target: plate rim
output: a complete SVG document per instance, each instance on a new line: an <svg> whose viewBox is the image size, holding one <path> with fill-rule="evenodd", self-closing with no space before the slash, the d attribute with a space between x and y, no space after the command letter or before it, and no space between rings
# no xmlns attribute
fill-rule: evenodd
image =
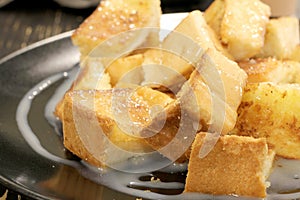
<svg viewBox="0 0 300 200"><path fill-rule="evenodd" d="M11 60L16 58L21 55L25 53L35 49L51 43L61 41L59 40L69 39L72 34L75 30L70 30L44 39L33 43L25 47L15 51L5 56L0 59L0 67L4 67L3 65ZM38 200L50 200L54 199L54 197L46 196L41 193L39 193L29 189L21 184L8 178L8 177L3 174L0 174L0 184L5 188L6 192L11 190L11 192L16 193L18 194L16 195L24 195L26 199L27 198L30 198Z"/></svg>
<svg viewBox="0 0 300 200"><path fill-rule="evenodd" d="M10 60L22 54L39 47L62 39L65 39L71 36L74 31L75 30L71 30L49 37L44 39L33 43L25 47L12 52L5 56L0 59L0 65L1 65Z"/></svg>

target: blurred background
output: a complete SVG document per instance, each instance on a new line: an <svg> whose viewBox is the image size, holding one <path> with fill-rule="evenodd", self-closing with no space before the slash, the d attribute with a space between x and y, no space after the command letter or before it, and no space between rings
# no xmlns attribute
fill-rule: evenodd
<svg viewBox="0 0 300 200"><path fill-rule="evenodd" d="M25 0L0 0L0 26L0 58L1 58L17 50L40 40L77 28L84 19L92 13L99 1L100 0ZM162 5L163 13L180 12L186 12L196 9L205 10L212 1L210 0L162 0Z"/></svg>

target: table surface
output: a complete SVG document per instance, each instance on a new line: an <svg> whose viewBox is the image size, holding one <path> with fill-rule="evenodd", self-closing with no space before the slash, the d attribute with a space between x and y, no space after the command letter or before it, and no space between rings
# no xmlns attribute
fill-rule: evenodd
<svg viewBox="0 0 300 200"><path fill-rule="evenodd" d="M14 0L14 1L5 6L0 9L0 58L4 57L17 50L25 47L31 44L46 38L68 31L72 30L78 27L82 21L94 11L95 7L92 7L84 9L74 9L63 7L51 0ZM188 0L181 4L179 0L162 0L162 7L163 13L180 12L188 12L196 9L203 10L208 6L211 1L203 0ZM31 199L23 195L18 194L0 185L0 200L6 199L8 200Z"/></svg>

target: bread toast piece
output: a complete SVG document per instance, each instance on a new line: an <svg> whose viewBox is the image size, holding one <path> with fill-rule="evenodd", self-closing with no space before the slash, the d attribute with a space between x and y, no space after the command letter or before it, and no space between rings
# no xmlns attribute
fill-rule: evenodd
<svg viewBox="0 0 300 200"><path fill-rule="evenodd" d="M80 71L78 75L74 81L72 86L71 89L74 90L88 90L97 89L95 90L102 89L111 89L112 87L110 74L106 72L107 65L111 62L111 59L105 58L87 58L82 64L84 67L80 69Z"/></svg>
<svg viewBox="0 0 300 200"><path fill-rule="evenodd" d="M194 139L195 135L197 131L197 127L190 118L190 117L181 112L180 106L177 102L173 102L166 107L160 112L155 115L150 124L141 130L140 134L149 145L154 149L172 161L180 163L185 162L189 159L189 155L190 147Z"/></svg>
<svg viewBox="0 0 300 200"><path fill-rule="evenodd" d="M111 79L109 74L105 72L105 65L110 62L111 59L101 58L88 58L81 64L85 66L85 67L80 68L80 70L76 78L67 92L69 92L75 90L92 90L94 89L99 90L110 89L112 88L111 83ZM64 96L58 103L55 108L54 114L62 121L63 117L63 106Z"/></svg>
<svg viewBox="0 0 300 200"><path fill-rule="evenodd" d="M208 130L209 127L211 131L216 131L226 135L234 127L237 115L236 111L241 101L244 86L245 86L247 77L246 73L233 61L232 61L227 58L217 50L209 49L203 56L201 60L197 65L198 69L193 72L190 78L183 86L177 95L180 102L186 100L191 102L181 106L183 110L191 115L193 119L199 121L199 126L203 130ZM191 101L194 97L197 101Z"/></svg>
<svg viewBox="0 0 300 200"><path fill-rule="evenodd" d="M73 83L71 87L68 91L75 90L92 90L94 89L99 90L110 89L116 86L120 80L124 84L132 84L137 85L142 82L143 77L142 72L141 65L144 59L142 54L137 54L119 58L115 60L111 58L100 58L88 57L85 61L81 63L84 67L81 68L79 73ZM55 115L62 119L62 114L63 98L58 104L55 111Z"/></svg>
<svg viewBox="0 0 300 200"><path fill-rule="evenodd" d="M262 198L266 196L266 189L269 185L266 181L270 173L275 153L269 149L265 139L256 139L251 137L231 136L228 135L220 137L218 141L210 153L206 157L202 158L199 157L199 152L202 147L204 139L207 133L198 133L192 146L190 160L188 166L188 172L184 192L197 192L218 195L232 195L256 197Z"/></svg>
<svg viewBox="0 0 300 200"><path fill-rule="evenodd" d="M164 49L148 49L144 54L144 61L142 65L144 79L140 85L147 85L153 88L156 88L160 90L163 88L167 88L175 93L177 93L182 84L187 80L194 68L193 65L179 55L176 55L175 53L163 50Z"/></svg>
<svg viewBox="0 0 300 200"><path fill-rule="evenodd" d="M218 39L221 40L221 36L220 34L222 21L225 13L225 1L223 0L214 0L210 5L205 11L204 13L204 17L207 23L212 29L215 33Z"/></svg>
<svg viewBox="0 0 300 200"><path fill-rule="evenodd" d="M125 56L127 57L122 57L113 61L113 62L106 67L105 71L110 75L111 79L110 83L111 83L112 87L115 87L119 82L127 82L125 83L140 85L143 79L142 66L143 60L144 62L144 58L143 54L134 54L136 55Z"/></svg>
<svg viewBox="0 0 300 200"><path fill-rule="evenodd" d="M227 134L234 127L237 115L236 111L240 103L242 96L243 88L246 82L247 75L235 62L230 60L217 50L209 49L203 56L197 65L199 69L194 70L189 79L181 88L177 95L177 100L172 104L167 107L152 120L152 123L141 131L141 135L145 137L145 141L154 149L160 152L173 161L177 159L184 161L188 160L189 156L190 146L193 141L196 132L200 130L208 130L217 132L221 134ZM225 91L221 89L223 86Z"/></svg>
<svg viewBox="0 0 300 200"><path fill-rule="evenodd" d="M266 82L281 83L300 83L300 63L295 61L287 60L278 60L274 58L261 58L251 59L248 61L243 61L238 63L241 68L247 73L248 77L248 83Z"/></svg>
<svg viewBox="0 0 300 200"><path fill-rule="evenodd" d="M298 120L300 117L299 111L300 107L299 98L300 100L300 86L296 84L286 84L278 85L273 83L264 82L260 83L251 83L246 86L242 101L238 111L238 117L236 125L232 133L239 135L250 136L258 138L262 137L267 139L269 145L273 146L277 155L288 158L300 159L300 121Z"/></svg>
<svg viewBox="0 0 300 200"><path fill-rule="evenodd" d="M299 22L298 18L294 17L279 17L281 18L271 19L267 25L264 45L260 52L256 57L268 57L270 56L275 57L278 59L286 59L292 57L293 52L296 47L300 43L299 30Z"/></svg>
<svg viewBox="0 0 300 200"><path fill-rule="evenodd" d="M151 116L158 112L155 108L155 104L162 107L166 106L173 101L169 96L146 87L142 87L135 90L123 89L99 90L76 90L66 93L63 107L64 111L62 123L63 123L64 143L65 147L79 157L91 164L100 167L104 167L109 164L113 164L131 157L136 153L144 153L152 150L138 134L139 130L151 122Z"/></svg>
<svg viewBox="0 0 300 200"><path fill-rule="evenodd" d="M203 53L208 49L217 49L225 55L230 56L226 50L221 44L216 34L208 25L206 21L202 12L198 10L193 10L195 11L190 12L186 18L185 17L174 30L176 32L182 34L186 37L188 37L191 39L203 49ZM193 57L190 57L195 55L194 52L185 52L185 46L190 44L184 44L185 40L178 41L178 35L170 33L166 38L163 46L170 47L170 50L180 48L182 54L191 61L195 61Z"/></svg>
<svg viewBox="0 0 300 200"><path fill-rule="evenodd" d="M205 18L208 24L217 34L221 40L224 45L226 45L229 52L234 58L236 60L244 60L254 56L259 53L264 44L264 37L267 23L268 23L271 12L269 6L265 4L258 0L217 0L211 4L205 12Z"/></svg>
<svg viewBox="0 0 300 200"><path fill-rule="evenodd" d="M160 4L160 0L153 0L149 1L139 0L102 0L99 5L95 10L75 31L72 35L71 38L74 45L78 46L81 54L81 60L87 56L95 47L107 39L113 36L126 31L140 28L149 27L159 27L160 21L161 11ZM137 46L141 45L141 44L146 41L148 36L151 36L148 34L140 36L145 38L141 39L142 43L136 45ZM158 42L153 38L148 38L150 42ZM136 37L136 41L138 41Z"/></svg>
<svg viewBox="0 0 300 200"><path fill-rule="evenodd" d="M154 85L163 85L167 87L175 88L175 93L181 86L187 80L194 69L194 65L201 57L204 52L209 48L218 50L229 56L229 55L220 43L215 34L206 23L202 12L196 10L189 13L187 17L183 19L171 33L169 33L162 43L160 49L150 49L144 54L145 60L143 64L144 76L144 80L142 84L147 85L151 84Z"/></svg>

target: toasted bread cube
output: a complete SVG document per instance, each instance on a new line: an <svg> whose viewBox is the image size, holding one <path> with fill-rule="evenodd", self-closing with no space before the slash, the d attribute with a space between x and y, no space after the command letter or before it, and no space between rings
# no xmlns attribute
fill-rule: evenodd
<svg viewBox="0 0 300 200"><path fill-rule="evenodd" d="M110 59L100 58L88 58L81 64L85 66L81 68L80 67L80 71L78 75L67 92L69 91L78 90L90 90L95 89L99 90L110 89L112 88L111 83L111 78L109 74L105 72L105 65L110 62ZM54 114L61 120L63 119L63 105L64 97L62 97L62 98L58 103L55 108L55 110Z"/></svg>
<svg viewBox="0 0 300 200"><path fill-rule="evenodd" d="M269 6L265 4L258 0L215 0L205 12L205 17L208 23L214 31L218 34L222 42L227 46L229 53L233 56L235 60L244 60L253 56L257 54L264 45L264 36L266 28L271 12Z"/></svg>
<svg viewBox="0 0 300 200"><path fill-rule="evenodd" d="M137 28L150 27L159 27L161 14L160 1L156 0L147 1L141 0L103 0L92 14L76 29L71 38L74 45L78 46L80 51L82 60L98 45L107 39L113 36L123 32ZM139 41L143 42L147 41L147 37L150 35L140 35L140 37L144 37L144 39ZM149 41L153 42L151 37ZM137 46L142 44L136 44Z"/></svg>
<svg viewBox="0 0 300 200"><path fill-rule="evenodd" d="M266 180L270 173L274 157L274 152L268 149L268 146L265 139L257 139L250 137L229 136L229 135L220 137L218 141L209 154L205 158L200 158L200 152L203 145L207 145L204 139L207 133L198 133L192 146L190 160L188 166L188 171L185 188L184 192L195 192L219 195L232 195L258 197L262 198L266 196L266 189L268 185Z"/></svg>
<svg viewBox="0 0 300 200"><path fill-rule="evenodd" d="M225 13L225 1L223 0L214 0L210 5L205 11L204 13L204 17L207 23L215 32L219 40L221 38L220 34L222 21Z"/></svg>
<svg viewBox="0 0 300 200"><path fill-rule="evenodd" d="M270 56L275 57L278 59L284 59L289 58L292 56L293 52L297 45L299 45L299 22L298 18L294 17L281 17L279 18L270 20L267 26L265 38L265 43L260 53L257 57L268 57Z"/></svg>
<svg viewBox="0 0 300 200"><path fill-rule="evenodd" d="M84 160L93 165L103 167L109 164L113 164L121 161L133 156L133 153L140 153L152 151L151 149L142 138L138 134L139 130L151 122L152 116L158 111L154 106L159 106L164 107L173 101L168 95L159 92L145 87L141 87L133 91L128 89L100 90L76 90L68 92L65 96L63 111L63 120L64 144L66 148Z"/></svg>
<svg viewBox="0 0 300 200"><path fill-rule="evenodd" d="M197 126L191 118L187 115L181 112L180 106L177 102L173 102L166 107L160 112L155 115L150 124L141 130L140 134L149 145L158 152L169 159L174 162L186 162L189 158L190 147L192 143L197 132Z"/></svg>
<svg viewBox="0 0 300 200"><path fill-rule="evenodd" d="M141 135L145 137L145 141L154 149L158 151L173 161L177 159L185 162L189 157L190 146L196 133L200 130L209 130L218 132L226 135L234 127L237 115L236 110L240 103L244 86L246 82L247 75L235 62L230 60L217 50L209 49L203 56L197 64L198 69L194 70L189 79L181 88L177 95L178 99L167 107L152 120L152 123L141 131ZM167 148L164 147L171 143L171 145Z"/></svg>
<svg viewBox="0 0 300 200"><path fill-rule="evenodd" d="M300 85L287 84L277 85L273 83L261 82L263 83L253 83L246 86L242 101L238 111L238 117L236 125L232 132L237 135L250 136L258 138L266 138L268 143L273 146L277 155L288 158L300 159L300 111Z"/></svg>
<svg viewBox="0 0 300 200"><path fill-rule="evenodd" d="M228 133L234 126L237 116L236 111L240 103L242 96L244 87L246 83L247 75L235 62L230 60L218 51L210 49L204 54L201 60L197 65L198 69L193 72L190 78L183 86L177 95L180 101L190 101L182 105L183 110L191 115L194 120L199 120L199 127L205 130L210 127L212 131L222 132L222 134Z"/></svg>
<svg viewBox="0 0 300 200"><path fill-rule="evenodd" d="M101 90L110 89L118 84L119 80L124 84L132 84L136 85L142 82L143 77L142 72L141 65L143 61L143 55L141 54L134 55L123 57L115 60L111 58L101 58L87 57L80 65L85 66L80 69L81 70L76 78L73 83L69 91L74 90L93 90L91 89ZM55 111L55 115L62 119L63 103L63 98L58 104Z"/></svg>
<svg viewBox="0 0 300 200"><path fill-rule="evenodd" d="M166 51L159 49L148 49L144 54L143 70L144 74L144 80L142 81L142 85L147 85L153 88L157 88L159 89L163 87L169 88L175 94L186 80L187 80L194 68L193 65L179 55L177 55L171 52Z"/></svg>
<svg viewBox="0 0 300 200"><path fill-rule="evenodd" d="M200 59L202 55L208 48L213 49L217 49L221 51L226 55L229 55L220 43L215 34L206 23L202 13L197 10L189 13L187 17L183 19L173 32L169 33L162 43L161 48L163 50L155 49L151 49L144 54L145 58L145 62L143 64L143 68L145 76L144 85L151 84L163 85L167 87L175 88L175 93L181 87L182 83L187 80L194 69L194 64Z"/></svg>
<svg viewBox="0 0 300 200"><path fill-rule="evenodd" d="M88 57L82 64L83 68L80 68L80 71L78 75L74 81L71 89L74 90L88 90L97 89L99 90L108 89L112 88L110 75L105 71L106 66L111 62L111 59L105 58L96 58Z"/></svg>
<svg viewBox="0 0 300 200"><path fill-rule="evenodd" d="M188 16L182 20L182 21L174 30L174 31L184 35L185 37L189 37L191 39L203 49L203 52L210 48L211 49L216 49L222 52L225 56L230 56L227 51L223 47L218 39L216 34L208 25L204 17L204 14L198 10L190 12ZM181 48L180 54L181 53L190 61L195 61L193 57L195 52L186 52L188 43L184 44L185 40L184 39L178 40L178 36L175 34L171 34L165 39L163 47L167 47L171 51L174 49Z"/></svg>
<svg viewBox="0 0 300 200"><path fill-rule="evenodd" d="M285 60L278 60L274 58L258 58L256 59L251 59L248 61L243 61L238 63L241 68L247 73L248 77L248 83L266 82L281 83L300 83L300 63L295 61Z"/></svg>

